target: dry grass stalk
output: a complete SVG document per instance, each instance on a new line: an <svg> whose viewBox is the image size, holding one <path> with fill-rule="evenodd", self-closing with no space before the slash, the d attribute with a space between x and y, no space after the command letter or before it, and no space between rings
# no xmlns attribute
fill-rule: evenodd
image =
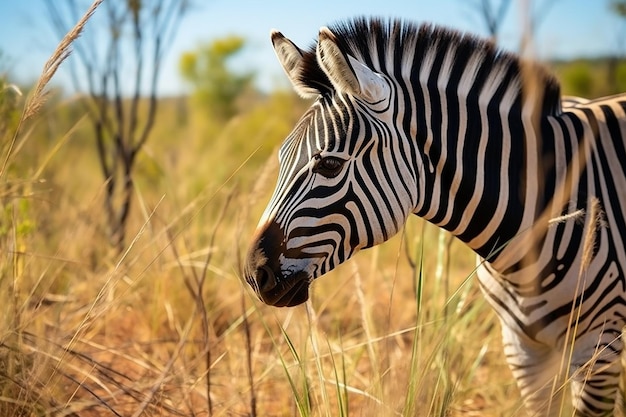
<svg viewBox="0 0 626 417"><path fill-rule="evenodd" d="M0 172L0 178L2 178L6 170L10 158L13 152L22 125L33 116L38 113L46 101L47 95L46 87L60 66L71 53L71 45L81 34L86 24L103 0L95 0L87 11L71 30L66 34L45 64L42 72L32 92L29 96L6 154Z"/></svg>
<svg viewBox="0 0 626 417"><path fill-rule="evenodd" d="M569 213L553 218L548 221L549 226L553 226L558 224L567 222L569 220L574 220L580 223L584 219L585 211L584 209L580 209L570 213Z"/></svg>
<svg viewBox="0 0 626 417"><path fill-rule="evenodd" d="M592 197L590 201L585 221L587 225L583 241L583 246L580 269L578 279L576 283L575 294L581 294L579 301L572 304L572 309L570 313L568 328L565 339L571 342L564 348L560 363L560 372L564 373L566 381L573 377L570 373L568 364L572 363L574 350L573 349L578 332L578 328L584 297L584 293L586 286L587 270L593 258L593 253L596 242L596 236L600 228L606 226L603 212L600 201L596 197ZM584 210L581 209L576 212L563 216L573 218L579 222L584 216ZM561 400L561 411L564 407L565 401L565 396ZM561 390L563 386L557 389Z"/></svg>
<svg viewBox="0 0 626 417"><path fill-rule="evenodd" d="M604 219L604 216L600 201L595 197L593 197L590 202L590 206L588 216L588 221L589 223L586 230L583 242L583 252L581 264L581 273L587 269L593 257L593 253L596 242L596 236L599 229L606 226Z"/></svg>
<svg viewBox="0 0 626 417"><path fill-rule="evenodd" d="M38 112L46 100L47 94L45 88L57 71L60 66L71 53L71 45L81 34L86 24L103 0L95 0L83 16L70 31L66 34L45 64L42 72L27 102L23 116L23 121L27 120Z"/></svg>

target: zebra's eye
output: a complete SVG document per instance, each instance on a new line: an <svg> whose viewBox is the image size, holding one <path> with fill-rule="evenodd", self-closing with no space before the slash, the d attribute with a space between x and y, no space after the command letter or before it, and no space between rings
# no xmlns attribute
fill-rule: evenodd
<svg viewBox="0 0 626 417"><path fill-rule="evenodd" d="M318 173L322 175L327 178L333 178L337 176L340 172L345 162L344 160L336 157L329 156L323 157L317 154L315 165L312 172Z"/></svg>

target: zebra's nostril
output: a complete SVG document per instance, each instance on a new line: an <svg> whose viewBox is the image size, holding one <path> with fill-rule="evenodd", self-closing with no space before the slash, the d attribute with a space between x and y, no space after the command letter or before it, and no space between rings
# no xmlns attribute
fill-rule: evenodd
<svg viewBox="0 0 626 417"><path fill-rule="evenodd" d="M261 291L266 292L271 290L275 287L277 283L275 275L271 269L267 266L263 266L257 270L256 277L258 287Z"/></svg>

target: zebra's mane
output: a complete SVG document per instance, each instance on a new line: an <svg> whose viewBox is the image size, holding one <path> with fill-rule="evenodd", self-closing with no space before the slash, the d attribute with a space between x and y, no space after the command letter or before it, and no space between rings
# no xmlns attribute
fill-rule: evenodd
<svg viewBox="0 0 626 417"><path fill-rule="evenodd" d="M545 67L537 63L523 60L517 55L499 49L490 41L442 27L429 24L417 24L396 19L367 18L363 17L337 23L328 27L336 35L337 43L342 51L363 60L370 68L394 77L393 71L398 69L405 55L419 65L428 50L435 48L443 52L437 55L442 59L448 49L455 48L455 65L466 63L475 55L479 55L483 61L482 70L477 73L476 83L483 83L488 77L490 70L505 70L510 80L517 79L522 80L532 74L532 79L543 93L544 109L551 111L560 108L560 85L552 73ZM332 84L319 66L315 52L315 43L304 54L304 64L301 68L300 81L307 86L317 90L320 94L331 93L333 89ZM394 54L394 68L383 68L379 63L385 61L391 47L395 52L415 48L415 54Z"/></svg>

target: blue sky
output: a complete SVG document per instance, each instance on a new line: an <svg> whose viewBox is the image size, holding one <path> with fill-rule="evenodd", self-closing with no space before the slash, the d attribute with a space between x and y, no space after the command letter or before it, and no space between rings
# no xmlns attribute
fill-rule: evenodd
<svg viewBox="0 0 626 417"><path fill-rule="evenodd" d="M484 25L472 7L470 0L318 0L305 2L280 0L195 0L196 7L186 16L164 64L159 90L161 95L177 94L186 89L177 72L178 59L183 51L192 49L200 43L230 34L239 34L249 41L246 50L233 64L233 69L252 70L258 71L258 81L265 89L287 84L269 43L269 30L275 27L301 46L308 46L315 38L319 27L348 17L360 15L374 15L386 17L400 17L420 22L429 21L480 35L487 35ZM610 12L608 0L527 0L540 8L553 1L535 37L535 52L540 59L606 55L619 50L626 53L626 25ZM45 61L54 49L58 39L51 30L43 0L0 0L0 51L8 58L10 73L20 82L28 83L36 79ZM500 39L500 46L514 51L519 41L522 1L514 0L507 15ZM58 85L69 86L69 73L62 68L55 81Z"/></svg>

